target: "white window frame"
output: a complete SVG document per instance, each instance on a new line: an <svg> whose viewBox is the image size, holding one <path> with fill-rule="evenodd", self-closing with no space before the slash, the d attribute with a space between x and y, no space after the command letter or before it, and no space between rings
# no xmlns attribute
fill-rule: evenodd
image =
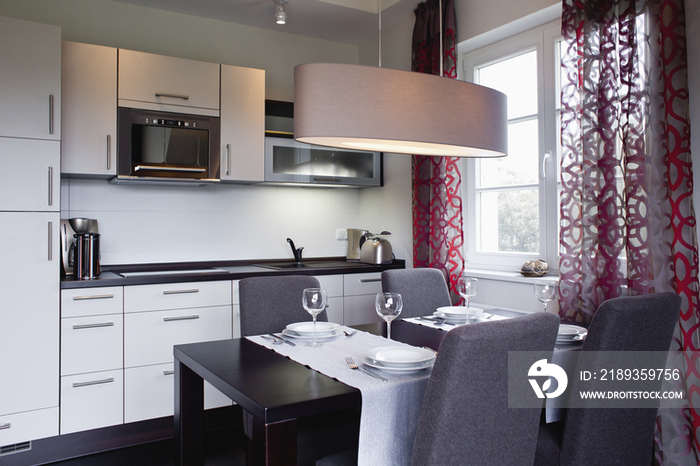
<svg viewBox="0 0 700 466"><path fill-rule="evenodd" d="M504 252L477 252L478 236L477 221L479 210L476 182L479 167L475 159L462 159L464 219L466 238L464 256L469 268L511 271L518 271L523 263L529 260L542 259L547 261L551 271L556 272L559 264L558 229L559 202L558 189L559 182L558 163L559 158L557 109L559 100L557 93L560 72L556 64L557 42L560 38L561 21L555 21L459 56L463 66L465 80L473 82L475 78L475 69L533 50L537 50L538 70L538 143L539 147L538 162L538 190L540 207L539 218L540 229L539 242L540 254Z"/></svg>

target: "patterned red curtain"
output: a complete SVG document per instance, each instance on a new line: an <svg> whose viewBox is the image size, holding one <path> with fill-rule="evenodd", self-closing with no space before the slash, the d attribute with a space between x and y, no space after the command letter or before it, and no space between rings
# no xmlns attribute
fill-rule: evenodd
<svg viewBox="0 0 700 466"><path fill-rule="evenodd" d="M562 62L562 112L560 308L561 316L581 322L589 322L600 304L608 298L673 290L683 298L682 310L672 348L686 351L685 388L691 401L700 390L697 353L700 342L698 312L698 253L692 182L685 32L684 0L564 0L563 5L562 30L565 40ZM660 410L657 421L656 460L658 464L697 465L700 412L691 405L681 411Z"/></svg>
<svg viewBox="0 0 700 466"><path fill-rule="evenodd" d="M448 279L453 296L457 296L456 289L457 281L464 268L464 261L462 253L463 242L462 201L460 192L461 176L457 158L446 157L412 156L413 200L413 245L414 267L430 267L440 269ZM412 71L436 74L440 73L439 61L441 56L443 61L443 76L453 79L457 77L456 60L456 33L455 10L453 0L443 0L443 48L440 54L439 0L429 0L419 4L415 11L416 21L413 32L412 55Z"/></svg>

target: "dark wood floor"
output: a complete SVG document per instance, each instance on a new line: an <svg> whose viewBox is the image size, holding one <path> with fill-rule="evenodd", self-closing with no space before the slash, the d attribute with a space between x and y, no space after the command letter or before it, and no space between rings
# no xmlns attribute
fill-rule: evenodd
<svg viewBox="0 0 700 466"><path fill-rule="evenodd" d="M174 466L174 445L173 440L165 440L136 446L54 463L50 466ZM246 441L240 426L205 432L205 466L244 466L246 457Z"/></svg>

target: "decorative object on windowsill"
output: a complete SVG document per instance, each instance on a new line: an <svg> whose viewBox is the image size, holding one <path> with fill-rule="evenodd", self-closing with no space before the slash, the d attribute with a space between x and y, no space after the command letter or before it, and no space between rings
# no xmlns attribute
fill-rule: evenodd
<svg viewBox="0 0 700 466"><path fill-rule="evenodd" d="M420 73L381 68L381 2L378 7L379 17L379 67L342 64L325 64L317 63L297 65L294 71L295 101L294 118L294 136L297 141L311 144L360 150L433 156L464 157L501 157L507 154L507 100L505 95L493 89L471 83Z"/></svg>
<svg viewBox="0 0 700 466"><path fill-rule="evenodd" d="M548 263L542 260L536 260L534 261L529 261L523 264L520 270L521 274L527 277L538 277L542 276L546 274L548 269Z"/></svg>

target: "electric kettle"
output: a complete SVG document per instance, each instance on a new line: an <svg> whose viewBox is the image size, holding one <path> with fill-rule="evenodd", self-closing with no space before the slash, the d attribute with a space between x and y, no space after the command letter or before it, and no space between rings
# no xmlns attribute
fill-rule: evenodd
<svg viewBox="0 0 700 466"><path fill-rule="evenodd" d="M364 263L377 265L382 264L388 264L392 262L393 258L393 253L391 245L389 241L382 237L391 235L391 232L383 231L377 235L371 233L367 233L362 236L360 251L360 262Z"/></svg>

